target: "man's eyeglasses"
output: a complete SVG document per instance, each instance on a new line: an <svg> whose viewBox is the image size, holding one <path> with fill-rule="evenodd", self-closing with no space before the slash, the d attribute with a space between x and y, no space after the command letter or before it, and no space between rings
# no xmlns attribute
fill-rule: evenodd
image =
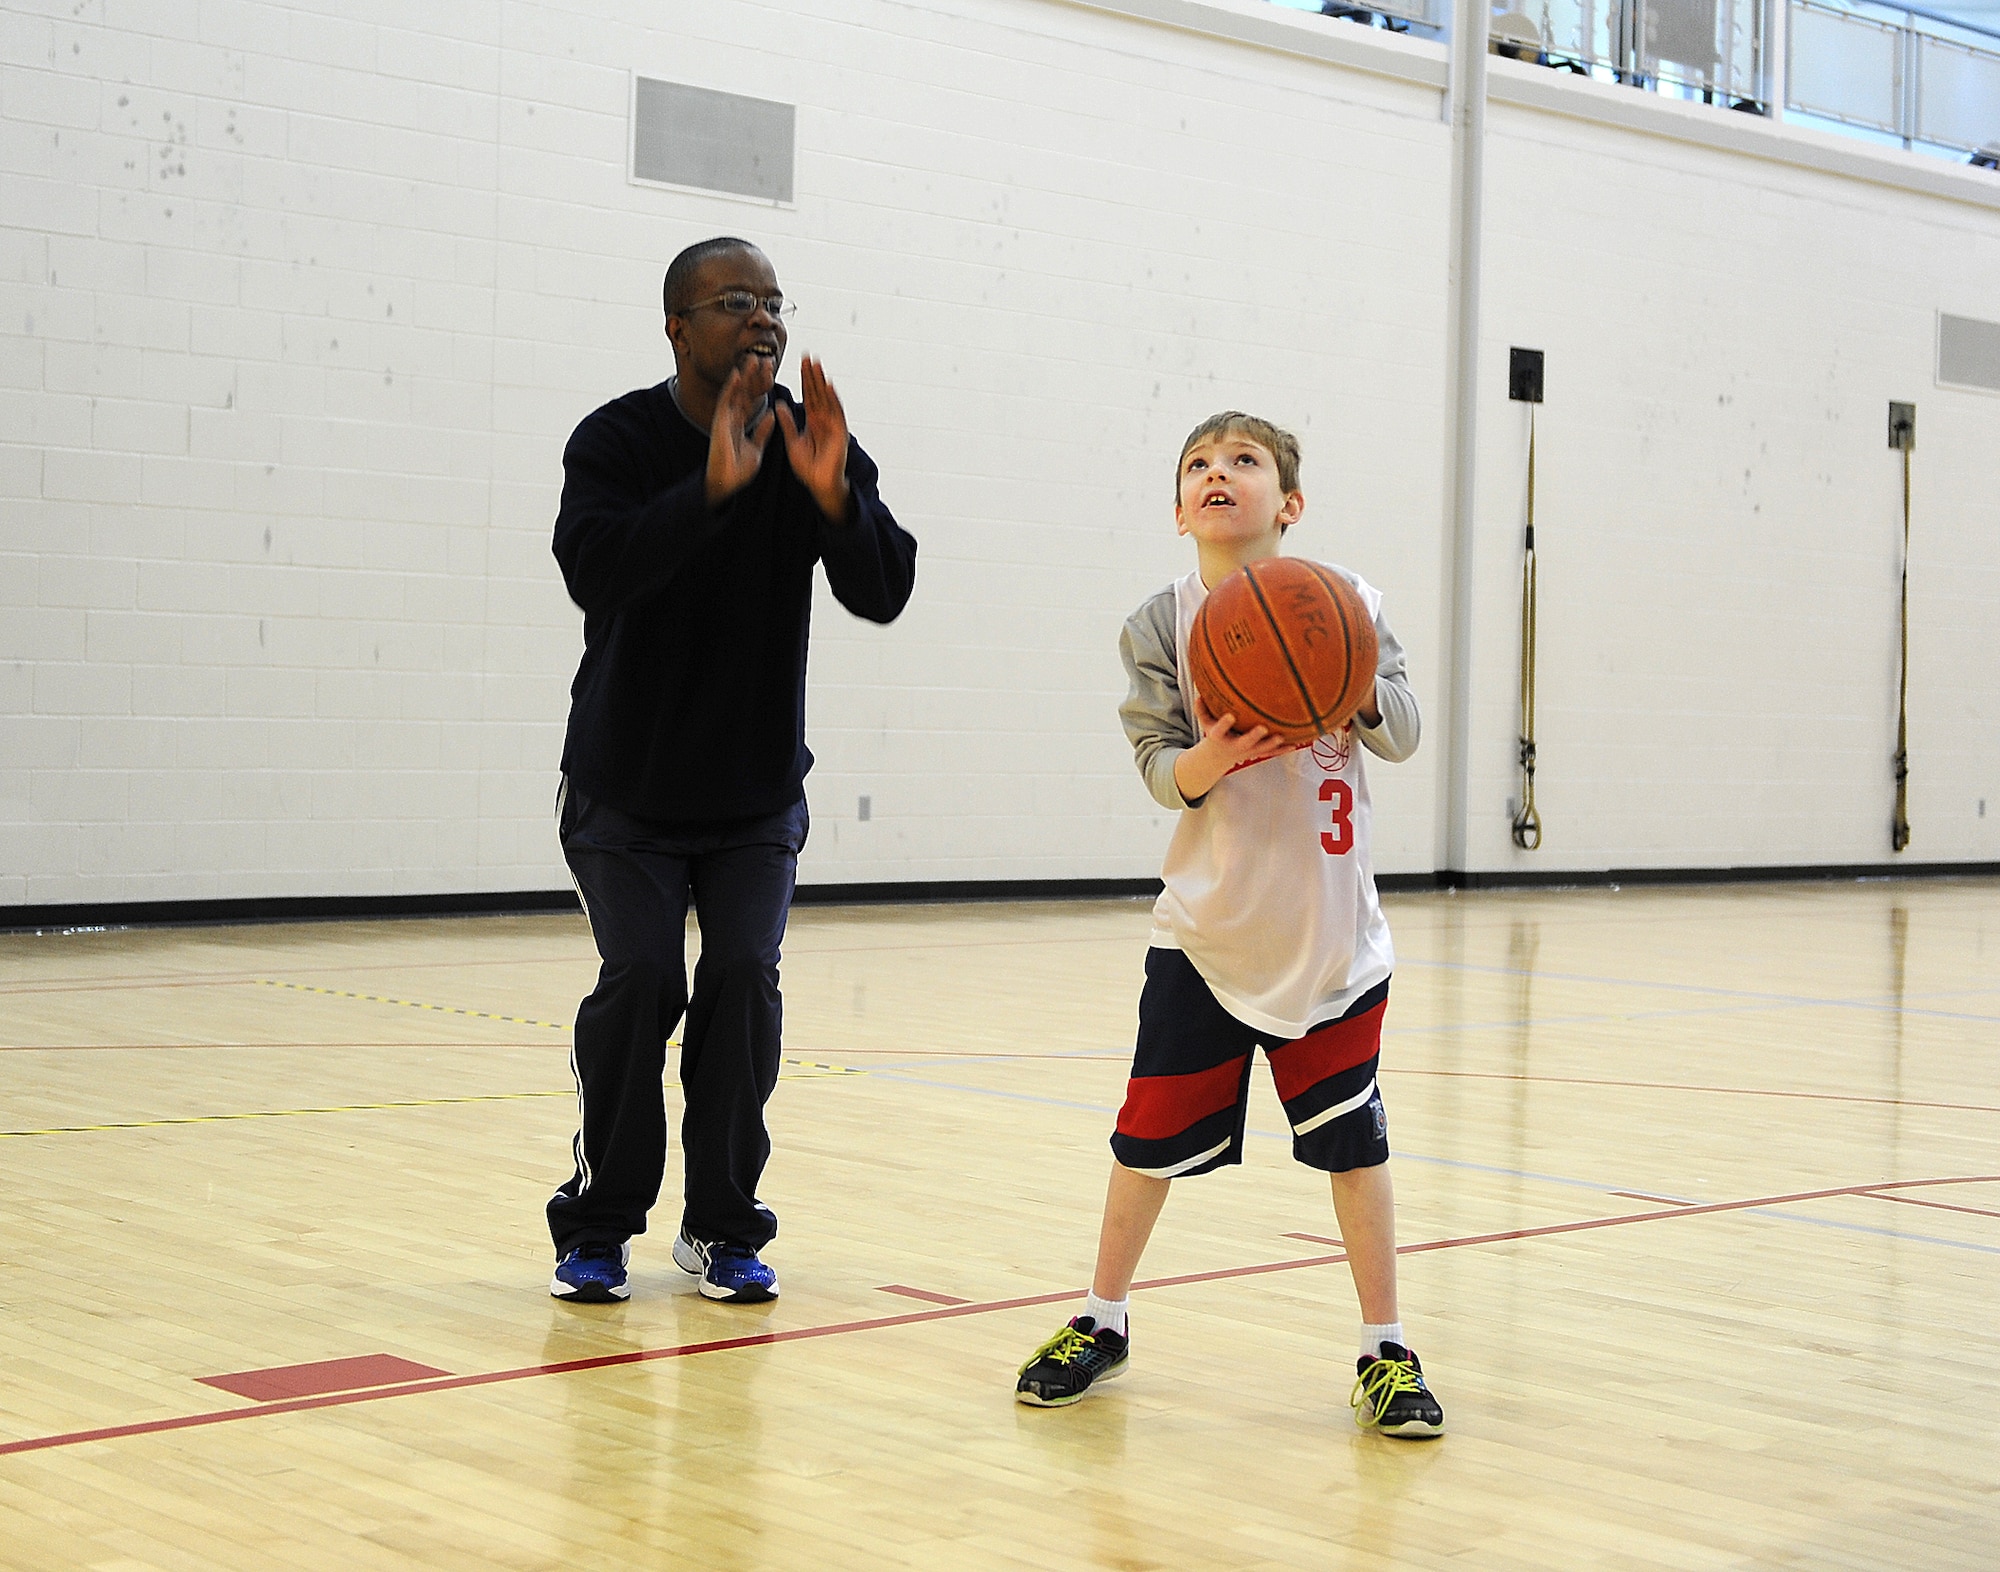
<svg viewBox="0 0 2000 1572"><path fill-rule="evenodd" d="M780 294L760 297L749 291L733 290L690 304L677 314L688 314L707 307L717 307L727 315L743 318L748 318L761 308L773 317L789 318L796 312L797 306Z"/></svg>

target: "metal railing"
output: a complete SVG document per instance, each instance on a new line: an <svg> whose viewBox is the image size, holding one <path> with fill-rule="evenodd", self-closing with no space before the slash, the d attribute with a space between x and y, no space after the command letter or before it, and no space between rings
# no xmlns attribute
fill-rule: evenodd
<svg viewBox="0 0 2000 1572"><path fill-rule="evenodd" d="M1314 5L1299 0L1279 0L1294 9L1316 10L1325 15L1400 32L1415 31L1421 36L1441 37L1449 30L1450 0L1318 0Z"/></svg>
<svg viewBox="0 0 2000 1572"><path fill-rule="evenodd" d="M1967 153L2000 144L2000 50L1984 49L1915 25L1922 13L1908 12L1904 23L1882 20L1811 0L1790 0L1785 103L1791 109L1847 125L1897 136L1907 145L1926 144Z"/></svg>
<svg viewBox="0 0 2000 1572"><path fill-rule="evenodd" d="M1973 154L1976 162L1991 162L2000 150L2000 34L1944 15L1878 0L1498 0L1490 26L1493 52L1587 76L1771 116L1777 106L1837 126L1899 138L1905 146ZM1447 33L1452 19L1447 0L1281 0L1293 8L1435 37Z"/></svg>
<svg viewBox="0 0 2000 1572"><path fill-rule="evenodd" d="M1581 71L1639 87L1683 89L1714 101L1762 103L1766 0L1515 0L1522 6L1494 18L1497 51Z"/></svg>

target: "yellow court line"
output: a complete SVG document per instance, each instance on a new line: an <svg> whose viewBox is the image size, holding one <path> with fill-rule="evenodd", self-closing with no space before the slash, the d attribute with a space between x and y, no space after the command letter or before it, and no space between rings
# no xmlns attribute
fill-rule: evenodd
<svg viewBox="0 0 2000 1572"><path fill-rule="evenodd" d="M483 1094L455 1097L366 1103L307 1108L236 1112L135 1121L106 1123L40 1129L0 1130L0 1138L8 1138L151 1128L216 1122L461 1104L495 1101L560 1097L574 1098L574 1091L534 1091L502 1094Z"/></svg>
<svg viewBox="0 0 2000 1572"><path fill-rule="evenodd" d="M567 1031L572 1029L571 1023L566 1023L518 1017L432 1003L270 979L254 979L261 985L330 996L409 1007L482 1019Z"/></svg>
<svg viewBox="0 0 2000 1572"><path fill-rule="evenodd" d="M411 1108L438 1107L496 1101L576 1097L573 1090L524 1092L376 1102L305 1108L239 1112L35 1129L0 1130L0 1139L169 1127L218 1122ZM807 1073L779 1075L781 1080L813 1079L867 1074L863 1069L786 1058L783 1063L796 1066Z"/></svg>
<svg viewBox="0 0 2000 1572"><path fill-rule="evenodd" d="M477 1018L567 1031L572 1030L572 1024L518 1017L438 1004L270 979L255 979L258 984L330 996L416 1008ZM863 1069L786 1058L785 1063L809 1071L835 1075L854 1075L868 1073ZM810 1076L781 1076L782 1079L818 1078ZM422 1104L386 1104L378 1106L418 1106ZM671 1039L668 1046L680 1047L679 1039Z"/></svg>

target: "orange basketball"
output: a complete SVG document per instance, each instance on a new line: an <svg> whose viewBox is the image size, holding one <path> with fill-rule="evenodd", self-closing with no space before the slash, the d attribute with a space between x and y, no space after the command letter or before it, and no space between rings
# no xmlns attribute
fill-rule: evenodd
<svg viewBox="0 0 2000 1572"><path fill-rule="evenodd" d="M1189 637L1190 676L1211 716L1234 713L1239 731L1262 725L1287 742L1303 744L1339 728L1372 696L1378 642L1373 623L1359 592L1334 570L1303 558L1281 557L1249 563L1219 583L1198 610Z"/></svg>

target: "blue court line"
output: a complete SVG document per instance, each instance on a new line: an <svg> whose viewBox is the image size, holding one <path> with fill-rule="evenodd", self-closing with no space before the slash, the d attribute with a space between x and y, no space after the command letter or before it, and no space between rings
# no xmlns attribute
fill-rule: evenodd
<svg viewBox="0 0 2000 1572"><path fill-rule="evenodd" d="M1811 1226L1876 1236L1908 1242L1917 1242L2000 1256L2000 1247L1914 1234L1868 1225L1812 1216L1808 1214L1751 1208L1740 1215L1805 1224ZM1860 1197L1841 1197L1837 1199L1856 1199Z"/></svg>
<svg viewBox="0 0 2000 1572"><path fill-rule="evenodd" d="M1560 1016L1541 1016L1531 1019L1469 1021L1412 1025L1383 1025L1384 1039L1393 1037L1516 1030L1550 1026L1589 1025L1663 1019L1680 1019L1709 1015L1722 1016L1746 1013L1756 1007L1748 1005L1724 1005L1701 1008L1631 1012L1597 1012ZM1128 1057L1132 1050L1129 1045L1116 1050L1092 1049L1040 1055L1044 1059L1082 1059L1108 1057L1114 1053ZM995 1054L952 1056L953 1064L1018 1062L1018 1055L999 1053ZM921 1068L926 1061L915 1061L910 1068ZM815 1051L838 1053L834 1048Z"/></svg>
<svg viewBox="0 0 2000 1572"><path fill-rule="evenodd" d="M1741 1015L1762 1007L1756 1004L1746 1003L1674 1010L1609 1011L1515 1019L1384 1025L1383 1038L1503 1031L1560 1026L1580 1026ZM2000 1024L2000 1016L1988 1017L1950 1012L1905 1010L1903 1014ZM1017 1055L1002 1054L953 1056L953 1063L982 1063L1015 1062ZM1108 1056L1113 1050L1093 1049L1041 1055L1044 1059L1084 1059ZM1896 1008L1856 1003L1842 1008L1876 1009L1894 1014ZM1800 1007L1810 1006L1818 1001L1799 1001ZM1129 1056L1130 1046L1115 1051ZM921 1068L923 1060L910 1067Z"/></svg>
<svg viewBox="0 0 2000 1572"><path fill-rule="evenodd" d="M1565 982L1645 990L1692 993L1778 1005L1850 1009L2000 1024L2000 1016L1917 1008L1888 1001L1875 1002L1864 998L1840 999L1772 993L1699 984L1537 971L1470 963L1422 960L1398 955L1397 967L1459 971L1474 974L1519 978L1534 981Z"/></svg>
<svg viewBox="0 0 2000 1572"><path fill-rule="evenodd" d="M874 1079L897 1081L934 1089L943 1089L1076 1111L1091 1112L1112 1120L1119 1110L1116 1106L1053 1098L1041 1095L925 1079L892 1071L871 1070ZM1419 1154L1398 1147L1393 1155L1406 1161L1510 1178L1527 1179L1558 1186L1584 1189L1601 1194L1612 1193L1614 1187L1568 1177L1490 1165L1465 1160ZM1292 1134L1246 1126L1246 1136L1290 1143Z"/></svg>
<svg viewBox="0 0 2000 1572"><path fill-rule="evenodd" d="M1771 1007L1742 1004L1687 1009L1622 1012L1599 1012L1561 1016L1540 1016L1530 1019L1436 1023L1425 1025L1384 1025L1383 1035L1420 1035L1524 1029L1548 1026L1590 1025L1711 1016L1738 1016Z"/></svg>
<svg viewBox="0 0 2000 1572"><path fill-rule="evenodd" d="M2000 1016L1983 1016L1960 1012L1906 1009L1890 1005L1872 1005L1864 1002L1842 1003L1827 1001L1800 1000L1791 1005L1748 1001L1738 1004L1637 1011L1607 1011L1496 1022L1443 1023L1427 1026L1384 1027L1385 1031L1425 1032L1518 1028L1545 1025L1562 1025L1739 1015L1789 1008L1839 1008L1894 1015L2000 1024Z"/></svg>
<svg viewBox="0 0 2000 1572"><path fill-rule="evenodd" d="M1392 1155L1405 1161L1500 1177L1526 1179L1557 1186L1585 1189L1602 1194L1616 1194L1615 1188L1596 1182L1457 1159L1413 1153L1403 1149L1396 1149ZM1670 1196L1661 1190L1632 1186L1627 1191L1655 1196L1666 1201L1681 1201L1691 1205L1709 1204L1697 1198ZM1279 1135L1275 1138L1290 1140L1289 1135ZM1258 1131L1259 1136L1273 1133Z"/></svg>
<svg viewBox="0 0 2000 1572"><path fill-rule="evenodd" d="M1687 1200L1690 1205L1709 1204L1686 1197L1669 1197L1662 1191L1637 1185L1614 1185L1396 1149L1393 1155L1403 1161L1590 1191L1602 1195L1634 1191L1668 1200ZM1116 1117L1116 1107L928 1079L892 1071L870 1071L873 1079L895 1081L931 1089L952 1090L975 1095ZM1846 1224L1787 1211L1757 1209L1744 1214L1870 1234L1895 1239L2000 1256L2000 1248L1858 1224ZM1291 1143L1291 1133L1248 1128L1245 1136Z"/></svg>
<svg viewBox="0 0 2000 1572"><path fill-rule="evenodd" d="M1117 1109L1106 1105L1052 1098L1036 1094L1015 1092L926 1079L907 1073L871 1068L870 1079L896 1081L932 1089L954 1090L971 1094L1115 1117Z"/></svg>
<svg viewBox="0 0 2000 1572"><path fill-rule="evenodd" d="M1758 1007L1753 1003L1676 1010L1610 1011L1532 1018L1430 1023L1420 1025L1384 1024L1383 1038L1532 1029L1543 1027L1639 1022L1743 1014ZM1117 1050L1087 1049L1040 1055L1046 1060L1084 1060L1130 1054L1128 1045ZM1801 1007L1820 1006L1872 1010L1891 1014L1899 1013L1894 1005L1802 999L1791 1002ZM1957 1012L1902 1010L1902 1014L2000 1025L2000 1016L1981 1016ZM951 1056L954 1064L1019 1062L1017 1055L999 1053ZM868 1068L878 1075L899 1067L893 1062ZM912 1069L925 1068L926 1060L906 1065ZM837 1049L820 1050L837 1054Z"/></svg>

